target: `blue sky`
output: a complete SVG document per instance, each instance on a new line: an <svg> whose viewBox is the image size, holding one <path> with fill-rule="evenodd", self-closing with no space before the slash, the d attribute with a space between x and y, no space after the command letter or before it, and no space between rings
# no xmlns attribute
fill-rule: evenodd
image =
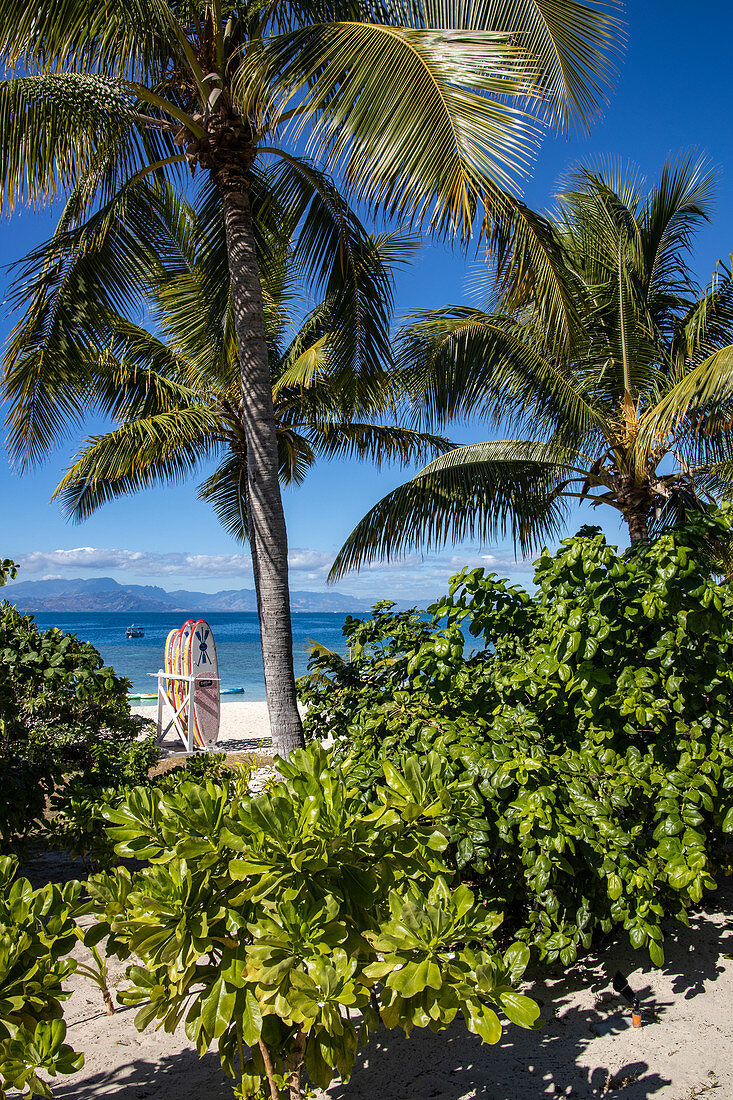
<svg viewBox="0 0 733 1100"><path fill-rule="evenodd" d="M679 0L627 0L625 15L628 39L615 90L601 122L582 140L546 137L524 198L535 208L549 208L558 180L577 160L608 155L633 161L644 174L653 178L668 154L693 147L707 154L720 171L714 219L699 234L692 264L701 282L707 282L719 257L727 261L733 247L733 127L730 120L730 77L733 7L728 0L710 0L693 8ZM49 576L113 576L121 581L208 590L252 585L248 557L226 534L207 507L197 502L193 485L155 490L107 506L81 526L70 525L49 498L74 447L73 441L59 449L44 467L19 477L3 458L0 464L0 498L3 518L0 554L22 561L24 581ZM291 556L291 586L298 589L323 589L330 561L348 533L369 507L410 473L393 467L378 472L365 463L341 462L316 466L302 487L284 492ZM413 554L403 561L375 567L344 578L338 589L364 597L423 601L439 595L451 573L465 564L482 564L527 584L532 574L528 563L516 563L509 543L494 546L450 546L436 555ZM473 263L445 246L426 245L397 281L397 303L399 312L466 301ZM2 223L1 262L10 263L48 235L53 223L51 212L24 213ZM613 514L590 514L588 508L571 513L568 535L584 522L601 522L614 541L626 541ZM460 443L492 437L478 422L452 426L451 436ZM5 308L0 317L0 333L5 339L12 323Z"/></svg>

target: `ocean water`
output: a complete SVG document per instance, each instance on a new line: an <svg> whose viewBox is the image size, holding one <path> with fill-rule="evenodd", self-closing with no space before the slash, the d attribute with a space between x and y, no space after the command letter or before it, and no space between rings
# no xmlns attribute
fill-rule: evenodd
<svg viewBox="0 0 733 1100"><path fill-rule="evenodd" d="M170 630L180 627L186 617L197 618L193 613L187 616L181 613L80 612L76 613L39 613L34 616L40 630L56 627L94 645L100 652L106 664L111 665L117 673L131 680L133 692L156 692L158 682L150 675L163 667L164 644ZM200 615L212 626L216 646L222 688L244 687L244 694L230 696L232 701L263 700L265 696L257 614L253 612L210 612ZM319 613L297 612L292 615L295 674L299 676L307 671L308 641L314 640L343 654L347 653L341 629L347 616L341 613ZM127 639L124 630L133 622L145 630L145 638Z"/></svg>

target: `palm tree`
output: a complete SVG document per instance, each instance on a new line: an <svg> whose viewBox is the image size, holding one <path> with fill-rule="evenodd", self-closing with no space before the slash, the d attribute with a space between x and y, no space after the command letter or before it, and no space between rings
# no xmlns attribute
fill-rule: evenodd
<svg viewBox="0 0 733 1100"><path fill-rule="evenodd" d="M380 501L356 526L333 564L332 579L361 563L415 546L438 545L450 537L489 540L510 531L522 552L533 551L562 528L570 501L610 505L623 515L633 545L733 486L733 279L722 265L704 293L695 283L687 259L697 224L708 218L714 175L688 156L668 161L650 191L632 172L579 170L573 189L559 196L555 218L536 222L554 273L554 294L540 291L528 256L506 256L506 266L524 275L505 290L501 267L497 279L499 307L508 301L513 309L489 312L459 306L420 315L418 322L403 332L402 358L421 423L444 424L454 416L482 415L495 424L510 422L520 438L464 445L440 457Z"/></svg>
<svg viewBox="0 0 733 1100"><path fill-rule="evenodd" d="M353 199L398 219L427 224L432 232L468 239L480 208L488 231L492 220L520 210L509 191L536 144L538 125L586 123L604 98L618 27L610 0L484 0L473 5L420 2L246 3L239 7L219 0L75 0L71 2L0 0L0 50L13 76L0 83L0 178L5 210L20 202L46 202L62 192L71 193L66 225L71 249L82 231L101 234L118 222L145 216L137 195L145 177L183 179L188 170L206 173L222 206L241 379L253 545L258 564L265 680L273 739L284 752L303 741L293 679L285 528L279 485L279 463L265 322L250 197L253 181L263 164L278 198L298 198L311 227L301 232L303 262L321 276L323 236L334 235L340 244L337 268L349 259L320 169L300 156L298 141L304 139L319 165L338 172ZM20 457L37 458L76 409L55 405L40 383L29 400L17 406L12 439ZM378 348L363 348L363 372L379 366ZM78 350L68 338L65 370L73 372Z"/></svg>
<svg viewBox="0 0 733 1100"><path fill-rule="evenodd" d="M252 521L247 475L248 453L242 406L238 354L218 210L205 200L198 209L169 190L164 208L169 231L168 257L150 253L147 272L137 269L147 293L153 331L104 308L87 310L81 322L88 331L86 403L119 423L113 430L88 439L56 490L65 512L77 521L85 519L107 501L159 483L170 483L195 472L207 460L218 459L217 468L199 485L199 498L210 502L223 525L239 541L250 541ZM398 460L405 465L450 448L447 439L376 421L377 413L393 412L399 399L392 377L386 373L366 389L335 367L335 356L344 334L332 330L333 300L320 301L298 325L297 320L307 287L301 286L285 219L276 238L272 232L259 257L282 485L300 485L318 457L358 457L379 463ZM388 309L392 301L385 284L391 266L409 255L413 241L398 235L385 235L362 241L361 282L379 285L378 307Z"/></svg>

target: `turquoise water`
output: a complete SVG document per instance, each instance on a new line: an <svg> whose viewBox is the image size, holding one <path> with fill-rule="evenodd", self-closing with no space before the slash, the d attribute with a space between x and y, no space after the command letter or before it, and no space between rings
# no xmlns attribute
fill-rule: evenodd
<svg viewBox="0 0 733 1100"><path fill-rule="evenodd" d="M80 640L91 642L100 652L106 664L112 665L117 673L130 679L136 692L153 692L157 690L156 680L147 674L157 672L163 665L164 643L170 630L181 626L186 618L198 618L196 614L146 613L103 613L82 612L73 614L38 613L34 616L40 629L55 627L78 636ZM257 613L212 612L201 614L212 626L217 649L222 688L245 687L244 694L230 696L231 701L265 699ZM308 640L312 639L345 654L342 626L347 616L340 613L317 613L299 612L292 615L295 671L296 677L307 671ZM133 622L145 630L145 638L126 640L125 629Z"/></svg>

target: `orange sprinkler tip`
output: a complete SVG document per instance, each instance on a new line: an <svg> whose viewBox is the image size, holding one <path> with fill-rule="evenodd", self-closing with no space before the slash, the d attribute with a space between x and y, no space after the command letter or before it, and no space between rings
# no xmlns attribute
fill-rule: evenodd
<svg viewBox="0 0 733 1100"><path fill-rule="evenodd" d="M642 1025L642 1017L640 1011L632 1011L632 1026L635 1028L640 1028Z"/></svg>

